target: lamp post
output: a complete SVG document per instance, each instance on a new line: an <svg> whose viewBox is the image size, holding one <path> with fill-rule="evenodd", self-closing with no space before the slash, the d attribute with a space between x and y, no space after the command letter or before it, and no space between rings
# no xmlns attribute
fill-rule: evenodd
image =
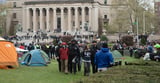
<svg viewBox="0 0 160 83"><path fill-rule="evenodd" d="M139 29L138 22L138 18L137 16L137 21L136 26L137 24L136 28L137 26L137 45L139 48L139 39L138 34L139 36Z"/></svg>
<svg viewBox="0 0 160 83"><path fill-rule="evenodd" d="M143 33L145 36L145 11L143 11Z"/></svg>

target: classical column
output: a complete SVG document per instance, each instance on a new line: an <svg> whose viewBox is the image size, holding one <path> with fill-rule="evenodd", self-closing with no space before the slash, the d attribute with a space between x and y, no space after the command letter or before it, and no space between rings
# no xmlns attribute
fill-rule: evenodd
<svg viewBox="0 0 160 83"><path fill-rule="evenodd" d="M36 8L32 8L33 10L33 31L36 32L37 30L37 25L36 12Z"/></svg>
<svg viewBox="0 0 160 83"><path fill-rule="evenodd" d="M85 7L82 7L82 31L84 31L85 21Z"/></svg>
<svg viewBox="0 0 160 83"><path fill-rule="evenodd" d="M89 25L88 27L91 31L92 29L92 10L90 6L89 9Z"/></svg>
<svg viewBox="0 0 160 83"><path fill-rule="evenodd" d="M49 31L50 29L50 19L48 18L50 18L49 14L50 16L49 12L49 8L46 8L46 23L47 29L45 30Z"/></svg>
<svg viewBox="0 0 160 83"><path fill-rule="evenodd" d="M78 28L78 7L75 7L75 30L79 29Z"/></svg>
<svg viewBox="0 0 160 83"><path fill-rule="evenodd" d="M61 32L65 31L64 30L64 8L62 6L61 11Z"/></svg>
<svg viewBox="0 0 160 83"><path fill-rule="evenodd" d="M31 27L30 22L31 24L30 20L31 16L30 15L30 9L28 7L26 13L27 11L27 32L29 28L30 30Z"/></svg>
<svg viewBox="0 0 160 83"><path fill-rule="evenodd" d="M68 27L70 33L71 31L71 27L72 29L71 25L72 21L71 23L71 7L68 7Z"/></svg>
<svg viewBox="0 0 160 83"><path fill-rule="evenodd" d="M40 19L40 29L43 30L44 30L43 23L43 8L39 8L40 12L40 17L39 15Z"/></svg>
<svg viewBox="0 0 160 83"><path fill-rule="evenodd" d="M26 15L27 11L26 13L27 8L24 6L23 5L22 15L23 13L22 22L18 22L18 24L19 24L23 25L21 26L23 31L24 31L29 27L26 26L28 21L27 20L26 16L27 18L27 13ZM21 23L22 23L23 24L21 24Z"/></svg>
<svg viewBox="0 0 160 83"><path fill-rule="evenodd" d="M54 16L53 14L54 20L54 30L57 29L57 19L56 8L53 8L54 12L53 11Z"/></svg>
<svg viewBox="0 0 160 83"><path fill-rule="evenodd" d="M98 12L98 7L95 7L94 11L95 9L94 14L95 18L94 21L94 31L98 31L98 27L99 23L98 24L99 20L98 22L99 18L98 20L99 13ZM93 29L93 28L92 27L92 29Z"/></svg>

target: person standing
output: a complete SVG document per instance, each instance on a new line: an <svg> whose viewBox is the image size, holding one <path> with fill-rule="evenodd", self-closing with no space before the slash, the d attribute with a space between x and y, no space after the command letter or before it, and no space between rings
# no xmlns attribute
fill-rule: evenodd
<svg viewBox="0 0 160 83"><path fill-rule="evenodd" d="M61 44L62 46L59 50L60 57L61 65L61 72L65 72L65 74L68 74L68 48L66 42L62 42Z"/></svg>
<svg viewBox="0 0 160 83"><path fill-rule="evenodd" d="M58 63L58 69L60 73L61 71L61 63L60 58L59 49L62 47L61 44L57 44L55 47L55 53L56 59Z"/></svg>
<svg viewBox="0 0 160 83"><path fill-rule="evenodd" d="M97 42L95 41L93 41L91 47L90 46L91 54L91 62L92 68L92 72L95 73L97 72L97 68L94 62L95 56L96 53L98 49L97 44Z"/></svg>
<svg viewBox="0 0 160 83"><path fill-rule="evenodd" d="M108 46L108 44L107 43L103 43L102 46L101 50L96 53L95 59L95 63L98 68L98 72L105 71L106 71L108 67L109 67L113 64L114 60L112 54L113 53L110 53Z"/></svg>
<svg viewBox="0 0 160 83"><path fill-rule="evenodd" d="M76 40L72 40L71 43L71 45L69 45L69 54L68 61L69 59L68 64L69 68L68 66L69 70L70 73L74 72L75 75L77 71L76 69L77 65L76 67L78 60L79 55L80 57L80 51L78 46L77 45Z"/></svg>
<svg viewBox="0 0 160 83"><path fill-rule="evenodd" d="M83 63L84 61L84 76L89 76L90 72L90 68L91 58L91 52L88 46L85 46L82 56L83 61L82 59Z"/></svg>

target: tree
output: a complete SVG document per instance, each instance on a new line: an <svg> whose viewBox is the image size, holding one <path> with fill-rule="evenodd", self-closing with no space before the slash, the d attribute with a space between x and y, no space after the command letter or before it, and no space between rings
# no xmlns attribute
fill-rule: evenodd
<svg viewBox="0 0 160 83"><path fill-rule="evenodd" d="M145 17L146 32L149 31L151 31L151 26L149 25L155 24L155 16L153 12L153 8L150 3L151 0L113 0L112 3L112 8L114 12L117 15L115 15L113 20L112 27L117 28L115 29L119 31L117 32L122 32L131 31L135 33L136 32L137 22L139 26L138 29L139 27L139 32L142 33L143 31L143 26L144 28L143 23L144 25L143 21L144 17ZM145 16L142 16L144 15L144 14L145 12ZM121 31L122 30L124 31Z"/></svg>

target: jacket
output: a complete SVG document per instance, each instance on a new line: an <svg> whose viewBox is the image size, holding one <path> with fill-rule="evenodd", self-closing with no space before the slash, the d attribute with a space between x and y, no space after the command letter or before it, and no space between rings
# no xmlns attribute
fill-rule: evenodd
<svg viewBox="0 0 160 83"><path fill-rule="evenodd" d="M62 46L59 50L60 58L61 60L65 60L68 59L68 48L63 48Z"/></svg>
<svg viewBox="0 0 160 83"><path fill-rule="evenodd" d="M109 48L100 48L102 49L98 51L95 56L95 61L94 61L97 67L100 68L106 68L110 66L110 64L114 62L114 60L112 55L113 54L109 52Z"/></svg>

